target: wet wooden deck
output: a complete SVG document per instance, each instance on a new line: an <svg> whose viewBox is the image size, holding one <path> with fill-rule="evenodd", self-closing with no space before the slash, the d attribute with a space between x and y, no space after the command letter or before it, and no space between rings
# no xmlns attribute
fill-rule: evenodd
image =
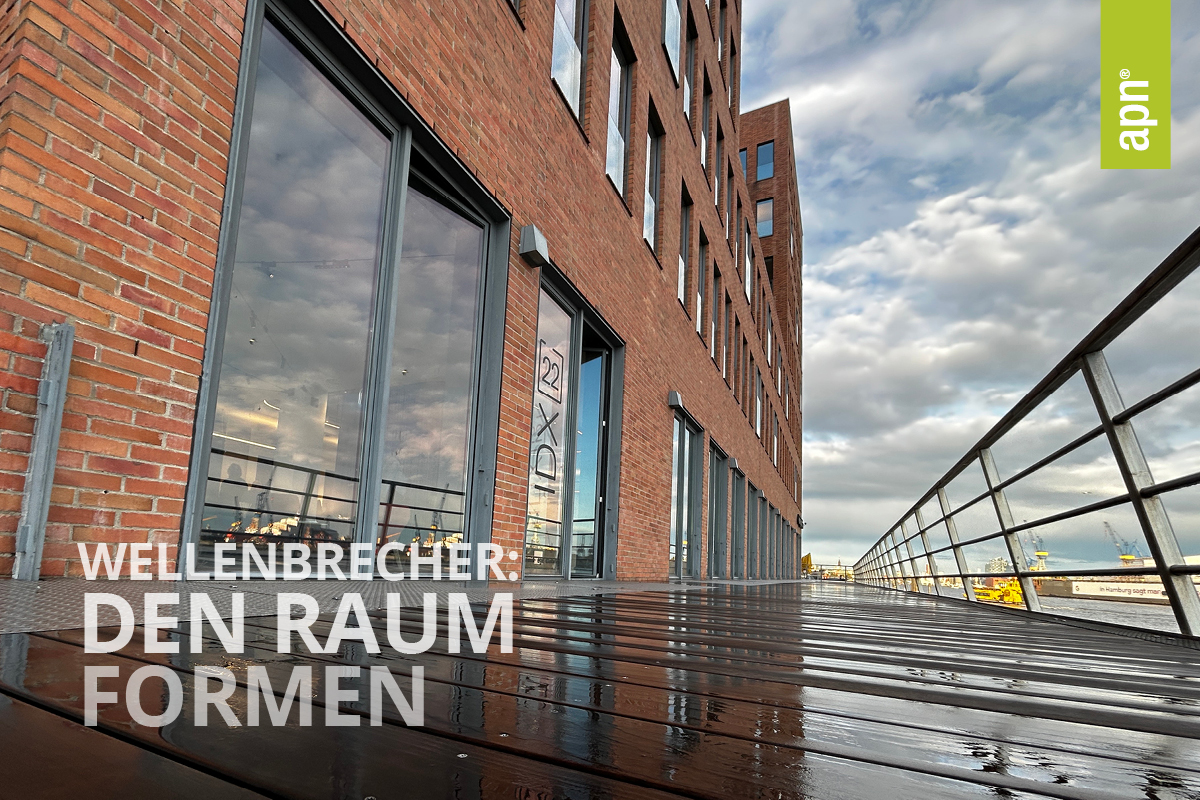
<svg viewBox="0 0 1200 800"><path fill-rule="evenodd" d="M518 599L514 653L448 654L444 638L425 654L370 656L351 644L338 655L277 654L273 619L248 620L246 655L231 657L210 641L202 654L154 655L133 644L117 655L84 655L80 630L0 636L0 797L353 798L870 798L1200 798L1200 651L951 602L841 584L778 584ZM163 729L132 723L123 705L101 707L99 729L82 727L83 665L112 664L125 675L148 662L176 667L187 691L196 664L225 665L243 682L249 664L266 665L280 686L293 664L385 665L406 676L415 664L425 667L426 726L324 727L319 696L312 727L226 727L213 712L209 727L194 726L189 692L181 720ZM232 704L244 720L241 682Z"/></svg>

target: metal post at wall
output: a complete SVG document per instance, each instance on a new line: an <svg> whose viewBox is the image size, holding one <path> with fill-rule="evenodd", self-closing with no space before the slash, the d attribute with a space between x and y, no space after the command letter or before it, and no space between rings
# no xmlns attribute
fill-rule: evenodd
<svg viewBox="0 0 1200 800"><path fill-rule="evenodd" d="M1200 636L1200 600L1190 575L1172 574L1171 569L1185 563L1165 509L1159 496L1144 497L1141 491L1153 485L1152 475L1131 421L1113 422L1125 408L1103 351L1096 351L1083 356L1083 373L1129 494L1131 504L1139 521L1182 633L1191 636Z"/></svg>
<svg viewBox="0 0 1200 800"><path fill-rule="evenodd" d="M990 448L982 448L979 453L979 458L996 513L998 517L1014 571L1017 575L1027 609L1036 612L1041 611L1040 602L1031 576L1027 568L1027 564L1018 535L1012 531L1015 523L1003 489L996 488L1001 482L997 468Z"/></svg>
<svg viewBox="0 0 1200 800"><path fill-rule="evenodd" d="M37 580L39 576L66 393L75 329L72 323L55 323L42 326L40 337L47 345L38 391L36 416L24 486L12 577L19 580Z"/></svg>
<svg viewBox="0 0 1200 800"><path fill-rule="evenodd" d="M965 556L960 548L955 521L951 515L951 509L949 500L944 488L937 488L937 494L947 529L948 536L951 542L953 551L959 571L960 579L966 600L973 602L977 601L972 586L968 584L968 578L960 577L969 573Z"/></svg>

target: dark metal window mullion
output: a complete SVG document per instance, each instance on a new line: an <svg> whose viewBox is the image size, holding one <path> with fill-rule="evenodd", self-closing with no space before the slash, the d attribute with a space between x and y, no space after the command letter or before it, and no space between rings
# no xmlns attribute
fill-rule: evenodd
<svg viewBox="0 0 1200 800"><path fill-rule="evenodd" d="M396 286L401 256L411 148L411 129L403 127L393 133L389 169L387 198L384 217L385 222L377 287L377 300L373 322L374 334L371 338L364 405L363 435L360 444L360 474L355 544L373 544L377 539L382 475L382 454L389 400L392 350L398 302ZM372 546L368 574L374 574L374 555L376 548Z"/></svg>
<svg viewBox="0 0 1200 800"><path fill-rule="evenodd" d="M213 290L205 341L206 347L199 382L184 512L181 519L180 552L176 569L188 579L188 566L182 550L187 544L198 545L208 477L210 450L217 398L216 388L223 350L223 338L232 287L233 268L223 268L225 263L232 260L237 240L241 202L244 187L258 60L265 9L265 0L248 0L244 25L244 45L241 52L226 176L226 184L215 264Z"/></svg>
<svg viewBox="0 0 1200 800"><path fill-rule="evenodd" d="M561 576L570 580L572 572L573 531L575 510L574 496L578 414L582 360L583 320L580 310L572 307L572 338L570 372L573 381L568 384L568 394L565 412L567 416L563 448L564 452L563 479L564 506L562 514L562 536L560 546Z"/></svg>

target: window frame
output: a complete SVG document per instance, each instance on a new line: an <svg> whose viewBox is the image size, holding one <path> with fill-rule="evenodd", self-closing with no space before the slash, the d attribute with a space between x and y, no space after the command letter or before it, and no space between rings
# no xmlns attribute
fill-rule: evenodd
<svg viewBox="0 0 1200 800"><path fill-rule="evenodd" d="M756 146L756 155L755 159L756 173L756 181L766 180L775 177L774 162L774 139L769 141L760 143ZM763 163L762 152L764 147L770 147L771 153L771 157L767 162L770 171L769 174L763 174Z"/></svg>
<svg viewBox="0 0 1200 800"><path fill-rule="evenodd" d="M610 64L614 61L620 66L619 85L618 89L616 126L618 135L622 137L623 149L621 156L621 179L620 184L612 180L612 174L608 171L609 147L610 142L606 135L606 164L605 173L623 199L627 197L629 183L630 113L633 62L628 53L628 49L615 28L610 50ZM612 89L614 77L610 71L609 92L610 103L605 122L613 121L612 96Z"/></svg>
<svg viewBox="0 0 1200 800"><path fill-rule="evenodd" d="M646 134L647 140L647 155L645 167L645 185L643 213L643 240L647 242L655 256L659 256L659 242L661 238L662 196L662 163L665 134L656 114L652 100L648 105ZM649 218L649 223L653 226L647 238L648 219L646 212L646 199L654 200L654 207Z"/></svg>
<svg viewBox="0 0 1200 800"><path fill-rule="evenodd" d="M483 368L502 359L511 218L391 83L315 3L304 0L249 0L246 12L213 283L180 532L180 544L199 544L204 509L224 336L232 299L235 253L247 166L251 121L263 29L269 20L332 85L391 138L380 254L373 324L374 336L368 339L362 429L358 458L357 509L370 509L355 516L353 544L371 544L371 558L363 577L373 577L380 510L383 427L386 423L394 333L399 301L395 265L399 261L403 238L404 211L413 152L419 154L431 174L420 173L424 183L435 189L436 199L484 229L474 328L476 339L472 355L471 404L466 433L464 539L471 543L490 543L496 454L499 443L499 405L501 385L499 371ZM186 579L192 565L181 564Z"/></svg>
<svg viewBox="0 0 1200 800"><path fill-rule="evenodd" d="M756 231L759 238L762 239L773 235L773 224L774 220L773 205L773 197L769 197L760 199L756 201ZM769 210L765 221L763 216L764 206ZM764 234L764 224L767 228Z"/></svg>
<svg viewBox="0 0 1200 800"><path fill-rule="evenodd" d="M567 94L566 87L562 86L554 75L553 68L553 32L551 48L551 82L556 88L577 120L582 124L585 106L587 61L588 57L588 30L590 22L590 0L577 0L576 19L573 23L574 27L572 38L579 52L578 95L573 103ZM557 3L553 3L552 12L552 26L553 16L557 11Z"/></svg>

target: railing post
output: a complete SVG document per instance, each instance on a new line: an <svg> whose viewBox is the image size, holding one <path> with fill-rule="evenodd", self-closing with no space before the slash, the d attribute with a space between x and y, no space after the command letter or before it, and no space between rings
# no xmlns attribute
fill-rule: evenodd
<svg viewBox="0 0 1200 800"><path fill-rule="evenodd" d="M1190 575L1172 575L1170 569L1185 563L1164 506L1159 496L1143 497L1140 490L1153 485L1153 480L1131 420L1114 424L1113 417L1126 410L1103 351L1096 351L1083 356L1083 372L1137 516L1182 633L1191 636L1200 636L1200 600Z"/></svg>
<svg viewBox="0 0 1200 800"><path fill-rule="evenodd" d="M982 448L979 454L980 461L991 497L1001 525L1004 539L1007 545L1014 571L1017 575L1027 609L1034 612L1041 612L1040 602L1031 577L1027 569L1022 547L1018 535L1011 531L1015 524L1003 489L996 488L1001 482L994 458L989 448Z"/></svg>
<svg viewBox="0 0 1200 800"><path fill-rule="evenodd" d="M902 521L900 528L900 535L903 541L909 560L909 569L911 573L911 583L914 591L920 593L920 579L916 572L914 561L915 557L909 539L909 535L906 522Z"/></svg>
<svg viewBox="0 0 1200 800"><path fill-rule="evenodd" d="M19 580L37 580L39 576L63 413L75 330L71 323L55 323L42 326L40 338L48 344L38 387L37 409L23 493L21 514L18 522L16 546L12 577Z"/></svg>
<svg viewBox="0 0 1200 800"><path fill-rule="evenodd" d="M935 596L941 596L940 585L938 578L939 575L935 559L930 553L929 542L921 509L919 507L915 512L915 517L927 563L933 582Z"/></svg>
<svg viewBox="0 0 1200 800"><path fill-rule="evenodd" d="M937 492L940 506L944 517L948 535L959 571L959 578L963 588L965 598L970 602L977 602L972 585L967 585L965 576L969 571L965 557L960 548L955 522L952 516L949 500L944 488L938 487Z"/></svg>

